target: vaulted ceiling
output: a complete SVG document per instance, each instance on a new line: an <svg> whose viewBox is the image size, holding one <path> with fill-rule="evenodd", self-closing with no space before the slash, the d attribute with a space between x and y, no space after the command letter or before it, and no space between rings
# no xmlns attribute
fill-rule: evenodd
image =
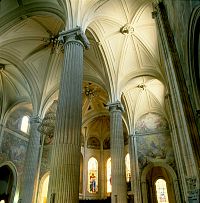
<svg viewBox="0 0 200 203"><path fill-rule="evenodd" d="M90 49L84 52L84 75L83 92L89 91L88 88L92 90L95 95L90 98L85 93L83 97L83 120L87 123L89 119L96 118L98 114L102 116L106 114L106 103L118 100L122 100L126 110L126 121L129 126L133 126L138 118L142 115L149 112L156 112L160 114L164 114L165 79L163 75L155 21L152 17L152 1L144 0L59 0L26 0L19 1L15 0L11 0L6 3L0 2L1 8L5 8L5 12L0 14L0 96L1 108L5 112L13 105L23 99L33 103L33 111L40 111L43 115L49 105L57 98L63 58L63 52L62 47L57 47L57 37L62 29L69 29L80 25L85 32L91 44Z"/></svg>

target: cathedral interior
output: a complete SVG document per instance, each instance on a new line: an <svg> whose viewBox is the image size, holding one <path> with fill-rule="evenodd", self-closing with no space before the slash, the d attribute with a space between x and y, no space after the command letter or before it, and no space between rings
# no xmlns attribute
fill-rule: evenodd
<svg viewBox="0 0 200 203"><path fill-rule="evenodd" d="M80 202L113 203L199 203L200 189L200 0L0 0L0 203L76 203Z"/></svg>

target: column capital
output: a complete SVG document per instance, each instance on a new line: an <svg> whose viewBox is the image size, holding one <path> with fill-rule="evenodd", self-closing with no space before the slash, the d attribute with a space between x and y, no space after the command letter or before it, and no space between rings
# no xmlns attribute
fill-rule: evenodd
<svg viewBox="0 0 200 203"><path fill-rule="evenodd" d="M41 123L41 118L37 115L33 116L30 117L30 123L32 124L34 124L39 123L37 124Z"/></svg>
<svg viewBox="0 0 200 203"><path fill-rule="evenodd" d="M197 183L197 178L194 176L188 176L190 177L186 177L186 180L188 191L192 191L196 189Z"/></svg>
<svg viewBox="0 0 200 203"><path fill-rule="evenodd" d="M86 49L89 49L89 45L90 45L88 40L85 34L82 30L81 27L77 27L72 29L71 29L67 31L63 31L60 33L59 40L60 41L65 44L66 42L71 41L80 41Z"/></svg>
<svg viewBox="0 0 200 203"><path fill-rule="evenodd" d="M115 101L117 102L108 103L107 105L110 112L114 111L119 110L122 112L124 111L124 108L120 101Z"/></svg>

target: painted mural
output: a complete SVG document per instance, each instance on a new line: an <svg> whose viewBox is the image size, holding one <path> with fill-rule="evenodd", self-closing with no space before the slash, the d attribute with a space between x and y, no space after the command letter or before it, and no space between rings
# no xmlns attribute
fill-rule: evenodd
<svg viewBox="0 0 200 203"><path fill-rule="evenodd" d="M98 138L94 137L90 137L89 139L88 137L87 144L87 148L94 149L100 149L100 142Z"/></svg>
<svg viewBox="0 0 200 203"><path fill-rule="evenodd" d="M24 135L22 136L29 137L29 135L20 131L21 124L22 118L25 115L31 115L31 112L27 109L18 109L13 112L12 113L9 117L6 123L6 127L9 129L10 129L18 133L21 132L19 133Z"/></svg>
<svg viewBox="0 0 200 203"><path fill-rule="evenodd" d="M0 162L2 158L13 162L15 165L20 176L22 174L23 170L27 147L28 146L28 142L25 141L20 138L5 131L2 143L2 151L0 155Z"/></svg>
<svg viewBox="0 0 200 203"><path fill-rule="evenodd" d="M44 142L41 161L40 172L40 178L43 177L44 174L50 170L50 164L52 149L54 133L55 129L56 117L57 104L57 100L54 100L54 101L51 105L46 113L44 118L42 121L41 125L39 126L39 130L42 135L43 137L44 135Z"/></svg>
<svg viewBox="0 0 200 203"><path fill-rule="evenodd" d="M41 177L43 177L44 174L50 170L51 152L52 154L52 145L47 145L43 147L42 157L41 161L40 176Z"/></svg>
<svg viewBox="0 0 200 203"><path fill-rule="evenodd" d="M57 101L54 101L50 108L48 110L46 114L45 115L44 119L42 121L41 126L40 124L39 129L40 133L44 136L44 145L46 145L53 144L53 140L55 128L56 118Z"/></svg>
<svg viewBox="0 0 200 203"><path fill-rule="evenodd" d="M103 142L103 149L110 149L110 137L106 137Z"/></svg>
<svg viewBox="0 0 200 203"><path fill-rule="evenodd" d="M136 133L141 134L153 132L163 131L164 130L168 130L168 124L165 118L158 114L153 113L149 113L144 115L137 121L136 126Z"/></svg>
<svg viewBox="0 0 200 203"><path fill-rule="evenodd" d="M137 147L138 155L139 167L141 168L145 167L148 163L158 161L164 161L173 167L174 167L175 163L174 159L174 155L168 126L166 119L158 114L148 113L141 117L138 121L136 125L136 131L138 135L136 139L137 141Z"/></svg>

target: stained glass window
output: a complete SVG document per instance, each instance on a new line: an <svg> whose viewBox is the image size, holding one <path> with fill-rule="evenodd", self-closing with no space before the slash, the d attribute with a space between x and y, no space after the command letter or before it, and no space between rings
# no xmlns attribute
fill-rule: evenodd
<svg viewBox="0 0 200 203"><path fill-rule="evenodd" d="M112 187L111 183L112 185L111 180L111 159L110 157L107 161L107 167L106 165L107 173L107 193L111 193L112 189Z"/></svg>
<svg viewBox="0 0 200 203"><path fill-rule="evenodd" d="M21 124L21 131L25 132L23 133L28 133L29 127L29 116L23 116Z"/></svg>
<svg viewBox="0 0 200 203"><path fill-rule="evenodd" d="M91 193L96 193L98 190L98 161L93 157L89 159L88 164L88 191Z"/></svg>
<svg viewBox="0 0 200 203"><path fill-rule="evenodd" d="M158 179L155 184L156 186L157 195L157 199L158 203L167 203L169 202L168 199L167 189L166 182L164 179Z"/></svg>

